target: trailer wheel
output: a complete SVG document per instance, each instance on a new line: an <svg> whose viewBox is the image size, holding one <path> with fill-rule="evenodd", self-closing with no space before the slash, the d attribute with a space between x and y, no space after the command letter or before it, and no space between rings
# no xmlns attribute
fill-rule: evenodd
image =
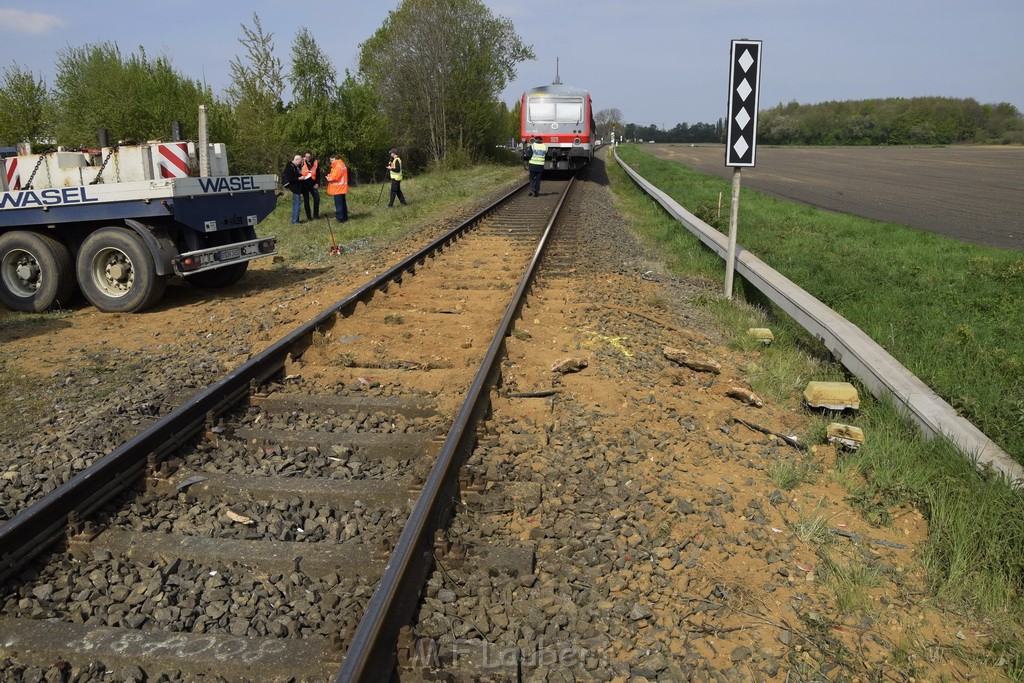
<svg viewBox="0 0 1024 683"><path fill-rule="evenodd" d="M74 294L75 282L71 256L65 245L49 236L29 231L15 231L0 235L0 301L11 310L30 312L42 312L56 305L66 305Z"/></svg>
<svg viewBox="0 0 1024 683"><path fill-rule="evenodd" d="M216 289L228 287L238 282L244 275L247 270L249 261L233 264L216 269L185 276L185 280L196 287L204 289Z"/></svg>
<svg viewBox="0 0 1024 683"><path fill-rule="evenodd" d="M126 229L109 227L97 230L86 239L79 251L77 261L77 273L79 284L86 298L99 309L106 312L137 312L155 304L163 295L166 285L166 278L157 274L153 258L146 246L136 234Z"/></svg>

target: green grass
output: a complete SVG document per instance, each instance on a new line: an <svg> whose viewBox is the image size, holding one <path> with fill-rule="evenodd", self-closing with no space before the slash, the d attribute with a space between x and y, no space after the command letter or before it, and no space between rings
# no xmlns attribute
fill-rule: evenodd
<svg viewBox="0 0 1024 683"><path fill-rule="evenodd" d="M390 185L372 184L352 186L347 199L349 219L344 225L334 222L334 198L322 193L319 218L306 222L304 208L301 212L303 224L291 225L292 194L287 193L278 198L277 208L257 228L261 236L277 236L279 252L288 260L320 265L335 257L329 255L331 229L337 242L349 251L369 241L394 239L415 227L455 211L460 204L476 201L488 192L516 179L526 179L523 170L519 167L479 165L468 169L419 175L403 180L402 188L409 205L404 207L396 203L394 208L386 208Z"/></svg>
<svg viewBox="0 0 1024 683"><path fill-rule="evenodd" d="M1024 304L1024 253L965 244L904 226L824 211L772 198L754 190L741 191L738 243L858 326L1018 461L1024 463ZM652 182L687 208L716 206L719 192L731 195L728 181L699 174L679 164L654 158L634 146L621 146L618 154ZM721 262L714 256L711 271L720 280ZM702 259L701 273L709 273ZM745 294L756 302L753 291Z"/></svg>
<svg viewBox="0 0 1024 683"><path fill-rule="evenodd" d="M1024 258L1019 254L963 245L898 226L821 211L743 191L739 243L863 328L913 371L962 410L971 405L970 419L1020 460L1024 450L1024 399L1019 363L1024 354L1024 307L1009 302L1024 300ZM800 393L809 379L853 381L862 397L861 411L841 419L864 429L866 445L840 458L832 476L849 490L849 499L870 523L885 527L906 505L916 506L927 519L929 532L922 559L932 595L948 610L973 614L991 625L988 665L999 667L1013 680L1024 680L1024 498L996 477L982 474L945 439L928 440L887 401L878 401L829 357L828 351L784 314L740 282L734 301L706 294L690 302L714 312L734 347L753 352L759 344L745 335L748 327L771 327L776 339L747 366L753 390L788 407L799 407ZM675 273L709 279L711 291L721 291L724 268L720 259L641 192L612 159L606 163L617 207L641 240L659 252ZM688 208L716 204L719 190L729 194L726 182L696 173L678 164L655 159L635 148L620 146L618 154L649 180ZM861 607L863 590L875 580L867 568L830 568L837 597L850 609ZM780 464L769 474L780 488L797 487L813 475L795 461ZM829 415L809 414L807 443L822 443ZM814 536L814 519L798 521L800 533Z"/></svg>

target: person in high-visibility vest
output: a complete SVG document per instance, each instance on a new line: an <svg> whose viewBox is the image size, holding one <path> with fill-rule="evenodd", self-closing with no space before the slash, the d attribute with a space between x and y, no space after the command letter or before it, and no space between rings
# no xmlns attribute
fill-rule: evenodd
<svg viewBox="0 0 1024 683"><path fill-rule="evenodd" d="M348 220L347 202L348 184L348 173L347 166L338 154L331 154L330 159L331 166L327 179L327 194L334 197L335 211L335 218L337 222L344 222Z"/></svg>
<svg viewBox="0 0 1024 683"><path fill-rule="evenodd" d="M403 178L402 161L398 154L398 150L393 148L389 150L390 160L386 168L388 169L391 181L391 189L389 202L387 206L392 207L397 197L402 205L407 205L407 203L401 189L401 182Z"/></svg>
<svg viewBox="0 0 1024 683"><path fill-rule="evenodd" d="M305 212L308 220L319 217L320 194L319 189L320 176L318 162L314 157L311 151L307 150L304 155L301 171L301 176L303 183L303 196ZM313 210L311 216L310 205L310 196L313 200Z"/></svg>
<svg viewBox="0 0 1024 683"><path fill-rule="evenodd" d="M530 148L530 154L528 162L529 172L529 196L539 196L540 192L540 182L542 173L544 169L545 159L547 152L547 147L542 141L542 137L538 136L534 138Z"/></svg>

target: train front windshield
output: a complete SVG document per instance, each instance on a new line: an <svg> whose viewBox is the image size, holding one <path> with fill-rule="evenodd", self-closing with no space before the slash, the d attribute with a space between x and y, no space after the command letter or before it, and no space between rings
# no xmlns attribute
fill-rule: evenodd
<svg viewBox="0 0 1024 683"><path fill-rule="evenodd" d="M528 104L528 121L535 122L578 123L583 120L583 99L572 99L558 100L547 98L530 100Z"/></svg>

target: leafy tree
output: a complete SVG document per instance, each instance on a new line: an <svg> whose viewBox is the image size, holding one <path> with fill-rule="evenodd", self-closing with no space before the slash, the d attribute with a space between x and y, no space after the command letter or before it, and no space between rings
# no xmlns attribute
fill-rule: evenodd
<svg viewBox="0 0 1024 683"><path fill-rule="evenodd" d="M243 36L238 40L246 51L245 59L237 55L229 62L233 82L227 89L227 97L233 108L235 124L233 158L233 173L266 173L282 167L289 154L284 132L284 109L282 98L284 87L283 66L281 60L274 56L273 33L265 33L258 15L253 13L253 27L241 25Z"/></svg>
<svg viewBox="0 0 1024 683"><path fill-rule="evenodd" d="M397 9L390 13L383 26L360 46L360 73L376 90L393 129L396 142L407 146L414 144L424 149L432 164L443 165L449 162L449 155L455 150L462 154L479 154L499 141L505 133L495 102L507 83L515 77L515 65L522 61L535 58L532 49L523 43L508 19L494 16L480 0L403 0Z"/></svg>
<svg viewBox="0 0 1024 683"><path fill-rule="evenodd" d="M509 142L516 143L520 140L522 120L522 99L517 99L511 111L509 112L506 133Z"/></svg>
<svg viewBox="0 0 1024 683"><path fill-rule="evenodd" d="M378 94L374 88L346 70L346 77L337 90L336 96L330 106L333 116L328 120L327 151L340 153L350 169L350 183L372 181L385 178L384 168L389 141L390 131L380 105Z"/></svg>
<svg viewBox="0 0 1024 683"><path fill-rule="evenodd" d="M609 138L611 132L615 131L617 135L621 135L623 130L623 118L621 110L617 108L601 109L595 115L594 119L597 130L595 134L599 137L604 138Z"/></svg>
<svg viewBox="0 0 1024 683"><path fill-rule="evenodd" d="M329 58L317 44L309 30L304 27L296 33L291 52L291 70L287 78L292 87L293 98L286 120L287 139L298 149L313 149L321 154L327 137L332 113L329 105L336 89L337 73Z"/></svg>
<svg viewBox="0 0 1024 683"><path fill-rule="evenodd" d="M67 47L58 54L56 82L54 92L54 133L58 143L70 146L95 146L97 130L106 128L112 140L141 140L170 137L172 121L179 121L186 125L197 118L198 104L212 102L211 91L177 73L166 55L150 59L143 48L125 58L116 43L105 42L79 47Z"/></svg>
<svg viewBox="0 0 1024 683"><path fill-rule="evenodd" d="M51 106L49 93L45 81L41 78L37 80L33 73L16 64L4 69L3 85L0 89L0 140L12 144L26 142L37 145L49 137L51 129Z"/></svg>

